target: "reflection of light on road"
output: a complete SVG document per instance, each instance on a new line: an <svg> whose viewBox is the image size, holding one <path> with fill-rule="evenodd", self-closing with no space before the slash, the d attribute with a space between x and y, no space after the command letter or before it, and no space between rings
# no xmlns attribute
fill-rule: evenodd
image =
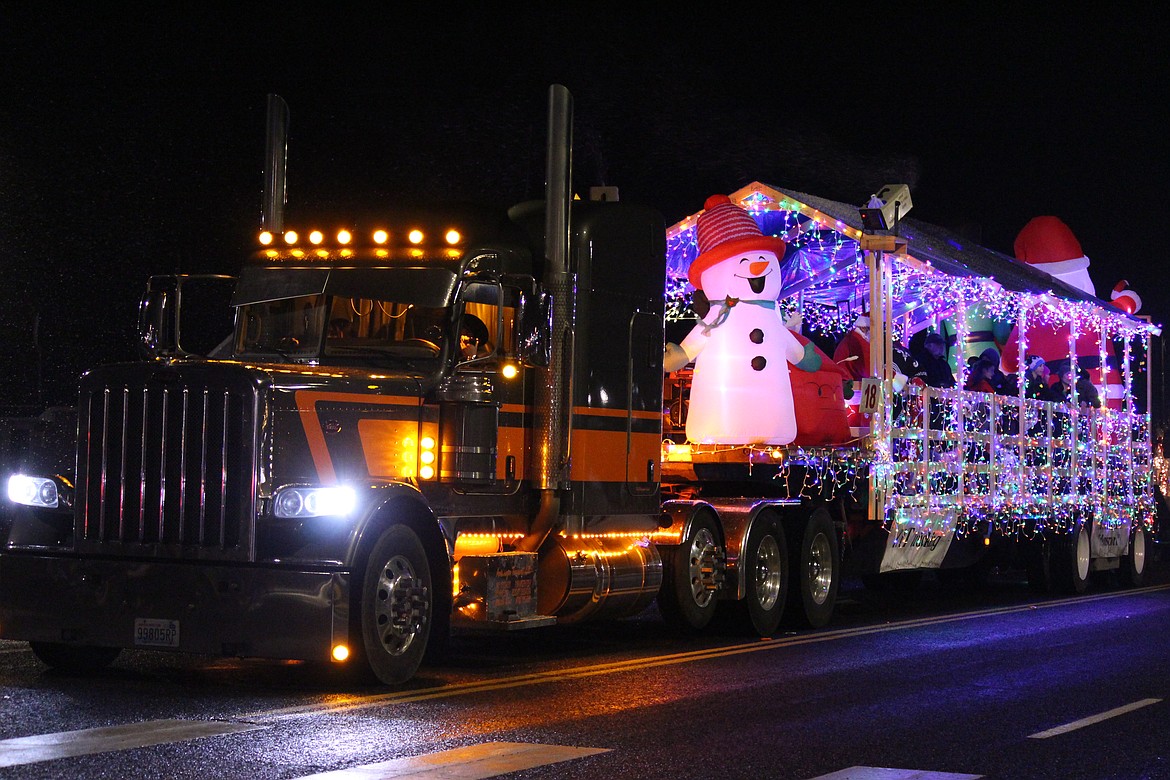
<svg viewBox="0 0 1170 780"><path fill-rule="evenodd" d="M332 703L313 704L241 714L235 717L242 720L279 720L430 700L622 673L764 651L947 624L1045 609L1082 605L1160 591L1170 590L1170 585L1160 585L1114 593L1070 597L1044 602L915 619L879 625L804 634L774 639L763 639L746 643L602 664L404 691L366 696L348 696Z"/></svg>

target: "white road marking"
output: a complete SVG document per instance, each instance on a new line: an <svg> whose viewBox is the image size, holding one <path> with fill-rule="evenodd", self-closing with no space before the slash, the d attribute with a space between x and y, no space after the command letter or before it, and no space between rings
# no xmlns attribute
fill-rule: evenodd
<svg viewBox="0 0 1170 780"><path fill-rule="evenodd" d="M1159 698L1147 698L1091 716L1077 720L1072 722L1030 735L1029 739L1044 739L1077 730L1151 705L1163 701Z"/></svg>
<svg viewBox="0 0 1170 780"><path fill-rule="evenodd" d="M525 743L491 742L478 745L305 776L296 780L388 780L408 777L412 780L477 780L552 764L610 751L602 748L587 748Z"/></svg>
<svg viewBox="0 0 1170 780"><path fill-rule="evenodd" d="M62 758L129 749L266 728L257 724L213 721L159 720L1 740L0 741L0 767L22 765Z"/></svg>
<svg viewBox="0 0 1170 780"><path fill-rule="evenodd" d="M810 780L978 780L982 775L939 772L919 770L856 766L814 778Z"/></svg>

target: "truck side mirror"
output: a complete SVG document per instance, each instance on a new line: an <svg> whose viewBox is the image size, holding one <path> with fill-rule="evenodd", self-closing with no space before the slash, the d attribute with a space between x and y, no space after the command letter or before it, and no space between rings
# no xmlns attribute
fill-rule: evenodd
<svg viewBox="0 0 1170 780"><path fill-rule="evenodd" d="M145 359L152 360L196 355L207 356L232 335L234 312L230 304L235 278L221 275L161 275L150 278L139 308L139 349Z"/></svg>
<svg viewBox="0 0 1170 780"><path fill-rule="evenodd" d="M516 357L525 367L548 367L551 359L552 309L552 296L543 290L532 293L520 292L516 314Z"/></svg>

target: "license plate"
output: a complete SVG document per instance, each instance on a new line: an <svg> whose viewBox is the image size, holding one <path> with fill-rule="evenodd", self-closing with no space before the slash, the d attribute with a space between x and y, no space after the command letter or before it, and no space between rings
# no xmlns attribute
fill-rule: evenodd
<svg viewBox="0 0 1170 780"><path fill-rule="evenodd" d="M175 620L136 618L134 626L134 642L135 646L179 648L179 622Z"/></svg>

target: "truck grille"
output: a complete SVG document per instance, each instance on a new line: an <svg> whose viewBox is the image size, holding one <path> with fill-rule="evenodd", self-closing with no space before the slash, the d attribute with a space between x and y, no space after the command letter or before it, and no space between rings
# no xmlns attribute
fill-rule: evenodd
<svg viewBox="0 0 1170 780"><path fill-rule="evenodd" d="M91 374L83 380L80 397L76 535L78 550L103 554L232 560L251 560L253 549L258 440L256 434L260 396L250 376L226 366L187 365L171 368L156 366L138 366L124 374Z"/></svg>

